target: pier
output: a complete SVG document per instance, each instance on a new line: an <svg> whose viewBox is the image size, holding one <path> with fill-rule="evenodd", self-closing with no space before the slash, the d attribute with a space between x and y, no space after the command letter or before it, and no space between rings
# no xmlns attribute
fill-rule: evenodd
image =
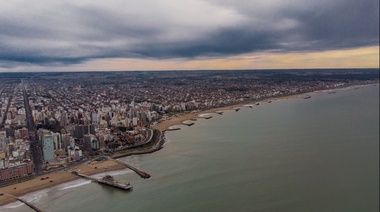
<svg viewBox="0 0 380 212"><path fill-rule="evenodd" d="M198 115L198 119L199 118L209 119L213 117L211 114L207 113L208 114L202 114Z"/></svg>
<svg viewBox="0 0 380 212"><path fill-rule="evenodd" d="M164 131L172 131L178 130L182 129L179 127L171 126L166 130Z"/></svg>
<svg viewBox="0 0 380 212"><path fill-rule="evenodd" d="M115 160L119 163L122 164L133 171L141 177L141 178L146 179L150 178L151 177L148 173L141 171L134 167L122 161L118 160Z"/></svg>
<svg viewBox="0 0 380 212"><path fill-rule="evenodd" d="M195 124L189 120L185 120L187 121L183 121L182 124L187 126L191 126Z"/></svg>
<svg viewBox="0 0 380 212"><path fill-rule="evenodd" d="M114 180L113 179L111 176L108 176L108 179L112 178L111 179L113 180L99 179L82 174L75 171L72 171L73 174L81 177L101 184L110 186L116 188L122 189L124 190L128 190L132 189L132 187L129 183L125 184L120 183Z"/></svg>

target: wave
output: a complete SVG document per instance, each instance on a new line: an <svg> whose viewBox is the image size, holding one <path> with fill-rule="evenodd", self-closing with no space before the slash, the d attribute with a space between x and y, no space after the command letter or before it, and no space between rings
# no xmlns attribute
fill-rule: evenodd
<svg viewBox="0 0 380 212"><path fill-rule="evenodd" d="M26 201L31 203L35 202L39 202L39 200L43 198L48 196L48 192L54 189L52 188L54 187L50 188L49 188L38 191L32 192L25 195L20 196L20 198ZM1 207L0 208L0 212L1 210L2 209L12 209L17 208L23 205L24 205L24 203L17 201L5 205Z"/></svg>
<svg viewBox="0 0 380 212"><path fill-rule="evenodd" d="M16 202L10 203L0 207L0 211L2 211L8 209L12 209L17 208L23 205L24 205L24 203L17 201Z"/></svg>
<svg viewBox="0 0 380 212"><path fill-rule="evenodd" d="M20 197L28 202L39 202L39 200L45 197L47 197L49 192L55 190L61 191L69 189L74 188L80 187L91 183L92 181L90 180L82 179L79 179L72 181L58 185L38 191L32 192L27 194ZM103 177L108 174L111 175L115 176L130 173L134 172L133 171L129 169L123 169L125 170L111 171L93 175L91 176L99 178ZM17 208L25 204L18 201L17 201L5 205L0 207L0 211L5 210L7 210Z"/></svg>
<svg viewBox="0 0 380 212"><path fill-rule="evenodd" d="M22 196L20 197L28 202L39 202L40 199L44 197L48 196L48 192L52 190L54 188L47 188L49 189L44 189L39 191L33 192Z"/></svg>
<svg viewBox="0 0 380 212"><path fill-rule="evenodd" d="M67 183L62 184L57 186L57 190L64 190L72 188L78 187L89 184L92 182L89 180L81 179L77 179L79 180L75 180Z"/></svg>
<svg viewBox="0 0 380 212"><path fill-rule="evenodd" d="M172 141L166 133L165 136L165 141L163 145L161 146L165 146L167 143L171 143Z"/></svg>
<svg viewBox="0 0 380 212"><path fill-rule="evenodd" d="M202 113L204 114L199 114L198 117L204 117L202 118L206 117L209 117L213 115L213 113Z"/></svg>

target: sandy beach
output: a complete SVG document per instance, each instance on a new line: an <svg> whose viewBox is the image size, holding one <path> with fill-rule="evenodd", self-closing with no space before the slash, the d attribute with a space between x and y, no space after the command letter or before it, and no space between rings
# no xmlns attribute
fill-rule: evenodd
<svg viewBox="0 0 380 212"><path fill-rule="evenodd" d="M40 176L34 179L8 186L0 188L0 192L2 192L13 195L19 197L28 193L40 190L51 187L70 181L75 180L80 178L70 172L77 171L83 174L87 175L91 175L104 172L125 169L126 167L115 160L107 160L109 161L94 162L82 164L75 168L65 171L61 171ZM6 195L2 195L4 196L0 196L0 205L4 205L15 201L14 199Z"/></svg>
<svg viewBox="0 0 380 212"><path fill-rule="evenodd" d="M244 107L244 105L255 105L256 103L272 101L277 100L281 100L293 98L298 98L302 95L306 95L305 94L299 94L293 95L274 98L270 98L249 102L241 103L224 107L208 109L208 110L199 111L191 113L182 114L177 117L172 117L171 119L162 121L162 122L152 128L157 129L163 131L168 130L170 126L179 125L183 125L183 122L187 120L203 118L198 116L202 114L214 113L217 115L215 112L219 111L230 110L234 110L234 108L237 108ZM315 92L309 92L311 93L315 93L320 91L313 91Z"/></svg>
<svg viewBox="0 0 380 212"><path fill-rule="evenodd" d="M351 85L346 87L330 88L321 90L317 90L309 92L299 94L295 94L287 96L277 97L271 97L259 100L241 103L236 104L224 107L214 108L206 110L203 110L191 113L181 114L176 117L172 117L171 119L162 121L162 122L157 125L152 127L152 128L164 131L169 129L169 127L176 125L184 125L183 122L187 120L202 118L198 116L202 114L215 113L215 115L218 115L214 112L228 110L233 110L237 108L245 107L245 105L251 105L255 107L255 103L274 101L278 100L282 100L296 98L303 98L303 96L318 93L329 91L337 91L343 89L348 89L359 86L368 86L366 85Z"/></svg>

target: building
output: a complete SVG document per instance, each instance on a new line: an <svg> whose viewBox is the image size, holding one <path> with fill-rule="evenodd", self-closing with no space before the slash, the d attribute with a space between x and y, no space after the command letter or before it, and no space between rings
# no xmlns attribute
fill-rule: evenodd
<svg viewBox="0 0 380 212"><path fill-rule="evenodd" d="M48 162L49 161L53 161L55 159L54 148L54 141L53 136L49 134L44 134L42 138L43 154L44 161Z"/></svg>
<svg viewBox="0 0 380 212"><path fill-rule="evenodd" d="M81 139L84 138L85 135L91 134L95 134L95 125L76 125L74 131L74 137L77 138Z"/></svg>
<svg viewBox="0 0 380 212"><path fill-rule="evenodd" d="M54 149L57 150L61 150L62 148L62 137L60 133L52 133L53 138L54 142Z"/></svg>
<svg viewBox="0 0 380 212"><path fill-rule="evenodd" d="M6 136L7 138L6 134L6 131L0 131L0 150L4 150L6 146Z"/></svg>
<svg viewBox="0 0 380 212"><path fill-rule="evenodd" d="M99 140L93 135L92 134L88 135L85 135L84 138L84 144L87 149L91 149L95 151L99 150L100 148L100 144Z"/></svg>
<svg viewBox="0 0 380 212"><path fill-rule="evenodd" d="M27 164L18 166L0 170L0 181L15 179L25 176L30 175L34 172L34 168L32 164L30 163Z"/></svg>

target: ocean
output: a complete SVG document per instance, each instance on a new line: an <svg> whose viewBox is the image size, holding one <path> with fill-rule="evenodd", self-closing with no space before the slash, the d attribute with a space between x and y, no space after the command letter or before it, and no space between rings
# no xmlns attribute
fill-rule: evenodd
<svg viewBox="0 0 380 212"><path fill-rule="evenodd" d="M131 183L133 190L129 192L117 190L81 179L41 191L28 194L23 197L44 211L111 211L254 211L379 211L379 84L375 85L362 86L358 89L351 88L341 89L332 94L327 92L313 93L310 99L296 98L269 102L264 101L254 108L244 107L239 111L225 111L223 115L214 114L212 119L200 119L192 126L181 126L182 130L166 132L167 141L163 149L152 154L127 157L122 160L150 174L151 179L142 179L130 170L111 172L118 181ZM0 208L1 211L31 211L20 203L13 203Z"/></svg>

